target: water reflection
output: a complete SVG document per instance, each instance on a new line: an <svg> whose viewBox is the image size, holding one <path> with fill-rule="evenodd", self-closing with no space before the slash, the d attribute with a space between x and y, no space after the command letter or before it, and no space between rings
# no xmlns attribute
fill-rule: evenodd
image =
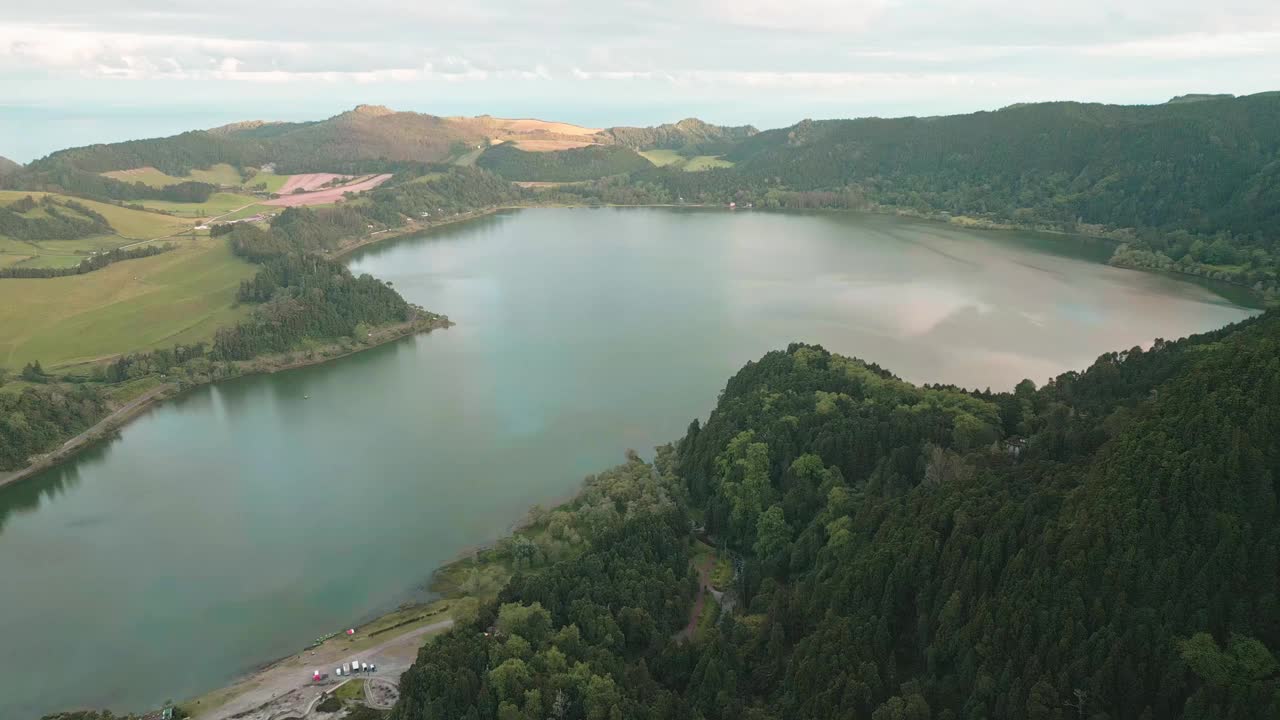
<svg viewBox="0 0 1280 720"><path fill-rule="evenodd" d="M1099 265L1059 244L1052 256L1011 238L885 218L832 214L791 215L602 209L506 213L420 237L373 246L352 259L353 270L391 281L409 300L451 316L459 325L315 367L218 383L167 402L71 463L0 492L0 577L20 580L0 583L0 632L10 656L26 659L0 672L0 717L34 717L70 705L135 709L209 690L261 661L289 653L319 635L418 595L430 571L464 548L500 535L531 506L571 493L583 476L620 460L625 448L646 449L678 437L694 417L705 416L730 374L765 352L804 340L879 364L910 380L1007 389L1026 376L1038 380L1085 365L1101 352L1220 326L1248 314L1191 285Z"/></svg>

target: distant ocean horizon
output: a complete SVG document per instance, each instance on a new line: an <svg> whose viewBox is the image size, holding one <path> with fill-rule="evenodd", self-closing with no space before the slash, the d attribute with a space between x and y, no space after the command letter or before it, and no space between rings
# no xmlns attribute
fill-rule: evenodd
<svg viewBox="0 0 1280 720"><path fill-rule="evenodd" d="M90 104L67 106L0 103L0 156L25 164L63 149L88 145L169 136L191 130L206 129L246 120L308 121L325 119L363 103L385 104L394 109L429 113L443 116L488 114L498 117L534 117L595 127L661 124L700 114L713 123L729 120L694 108L657 103L633 107L623 105L589 108L505 100L484 101L402 102L373 97L363 101L327 98L305 103L257 102L253 97L234 104L162 106L149 104L131 105Z"/></svg>
<svg viewBox="0 0 1280 720"><path fill-rule="evenodd" d="M169 136L189 130L210 128L233 122L258 118L263 113L236 108L231 109L100 106L77 108L0 104L0 155L24 164L65 148L146 138ZM286 117L269 116L263 119L320 119L313 114L307 113L302 116Z"/></svg>

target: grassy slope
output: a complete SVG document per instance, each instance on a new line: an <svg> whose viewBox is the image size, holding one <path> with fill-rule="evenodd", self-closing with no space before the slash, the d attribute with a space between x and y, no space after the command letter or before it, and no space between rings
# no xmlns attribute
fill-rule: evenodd
<svg viewBox="0 0 1280 720"><path fill-rule="evenodd" d="M242 185L243 179L239 171L235 167L222 162L207 169L195 169L185 178L193 181L207 183L217 186L234 186L238 187Z"/></svg>
<svg viewBox="0 0 1280 720"><path fill-rule="evenodd" d="M73 200L103 215L117 234L99 235L69 240L22 241L0 235L0 267L18 266L29 267L70 267L78 265L91 251L106 251L139 241L170 236L191 228L193 221L162 214L130 209L106 203L55 195L60 200ZM0 205L6 205L26 195L39 199L48 193L16 191L0 191ZM37 217L45 214L44 208L38 207L24 215L28 217ZM64 208L63 212L75 214Z"/></svg>
<svg viewBox="0 0 1280 720"><path fill-rule="evenodd" d="M686 171L694 172L716 168L732 167L734 163L716 156L703 155L690 158L683 168Z"/></svg>
<svg viewBox="0 0 1280 720"><path fill-rule="evenodd" d="M54 195L60 201L71 200L82 204L103 215L115 231L124 238L132 240L150 239L169 235L191 227L190 220L161 214L131 209L111 204L83 199ZM50 193L19 191L0 191L0 204L8 204L25 196L30 195L37 200Z"/></svg>
<svg viewBox="0 0 1280 720"><path fill-rule="evenodd" d="M672 164L684 162L685 159L674 150L666 149L655 149L651 150L641 151L638 153L647 159L656 166L661 167Z"/></svg>
<svg viewBox="0 0 1280 720"><path fill-rule="evenodd" d="M229 192L214 193L205 203L184 203L156 200L145 200L139 202L146 207L174 213L185 218L207 218L223 214L256 203L259 199L248 195Z"/></svg>
<svg viewBox="0 0 1280 720"><path fill-rule="evenodd" d="M716 156L704 155L687 158L678 154L676 151L667 149L655 149L640 152L640 154L656 166L661 167L668 166L677 167L690 172L733 166L732 162Z"/></svg>
<svg viewBox="0 0 1280 720"><path fill-rule="evenodd" d="M286 183L290 176L271 173L263 173L259 172L243 184L250 188L260 184L264 184L266 191L274 193L279 191Z"/></svg>
<svg viewBox="0 0 1280 720"><path fill-rule="evenodd" d="M140 168L131 170L113 171L101 173L105 176L127 182L141 182L152 187L164 187L187 181L203 182L219 186L240 186L243 182L240 174L232 165L221 163L206 169L196 169L186 176L180 177L169 175L153 167Z"/></svg>
<svg viewBox="0 0 1280 720"><path fill-rule="evenodd" d="M224 239L179 240L179 249L157 256L115 264L87 275L50 279L12 279L0 281L0 326L6 329L0 337L0 366L17 367L36 358L50 368L117 354L209 338L217 326L232 323L249 311L247 307L233 308L239 282L253 275L254 266L233 256Z"/></svg>

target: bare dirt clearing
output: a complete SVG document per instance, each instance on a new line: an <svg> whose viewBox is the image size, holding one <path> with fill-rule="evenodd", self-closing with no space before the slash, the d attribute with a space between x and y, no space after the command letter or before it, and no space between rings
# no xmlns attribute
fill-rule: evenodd
<svg viewBox="0 0 1280 720"><path fill-rule="evenodd" d="M330 173L307 173L287 176L287 180L277 193L283 195L292 193L300 189L306 191L312 191L320 189L325 184L339 179L348 180L349 176Z"/></svg>
<svg viewBox="0 0 1280 720"><path fill-rule="evenodd" d="M276 199L264 201L260 204L272 206L293 207L336 203L343 199L344 194L348 192L357 193L372 189L391 179L392 174L381 174L363 178L351 183L329 188L297 194L284 194Z"/></svg>
<svg viewBox="0 0 1280 720"><path fill-rule="evenodd" d="M352 642L342 636L329 640L322 645L276 663L230 687L201 698L198 702L184 705L185 709L200 720L268 720L287 717L305 717L324 693L333 691L344 679L334 675L334 667L353 660L370 662L378 666L376 673L356 677L366 678L366 689L376 679L371 690L376 700L395 702L389 686L395 687L400 676L416 658L417 651L430 635L446 630L453 625L453 619L444 619L408 631L375 645L356 650L363 642ZM318 683L311 679L311 672L318 669L326 677Z"/></svg>
<svg viewBox="0 0 1280 720"><path fill-rule="evenodd" d="M548 152L586 147L597 144L589 140L567 139L525 138L513 138L508 141L519 149L530 152Z"/></svg>
<svg viewBox="0 0 1280 720"><path fill-rule="evenodd" d="M603 131L599 128L589 128L561 122L547 121L532 118L510 119L493 118L499 125L512 132L520 133L535 132L541 132L565 135L578 135L591 136Z"/></svg>

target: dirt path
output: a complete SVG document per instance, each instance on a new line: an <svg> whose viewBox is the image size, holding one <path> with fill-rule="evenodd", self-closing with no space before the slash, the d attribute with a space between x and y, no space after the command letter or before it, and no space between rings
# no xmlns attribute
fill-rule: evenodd
<svg viewBox="0 0 1280 720"><path fill-rule="evenodd" d="M714 565L714 558L708 557L697 568L699 576L699 585L693 606L691 609L688 623L684 629L677 633L677 640L691 641L697 629L698 623L704 608L707 592L713 592L710 581L712 569Z"/></svg>
<svg viewBox="0 0 1280 720"><path fill-rule="evenodd" d="M240 681L227 690L235 696L209 711L188 707L198 720L268 720L285 716L302 717L315 705L321 694L331 691L345 681L332 675L336 666L355 660L374 663L379 667L376 673L364 676L365 680L376 680L378 685L398 685L399 677L414 660L425 636L445 630L455 624L451 618L417 628L360 651L351 652L341 638L282 660ZM317 669L328 676L319 683L312 681L312 671Z"/></svg>
<svg viewBox="0 0 1280 720"><path fill-rule="evenodd" d="M103 436L128 420L138 411L162 394L172 390L174 386L163 384L146 392L118 408L90 428L68 440L56 450L41 456L28 467L9 473L0 473L0 486L21 480L54 464L63 458L75 452L82 446Z"/></svg>

